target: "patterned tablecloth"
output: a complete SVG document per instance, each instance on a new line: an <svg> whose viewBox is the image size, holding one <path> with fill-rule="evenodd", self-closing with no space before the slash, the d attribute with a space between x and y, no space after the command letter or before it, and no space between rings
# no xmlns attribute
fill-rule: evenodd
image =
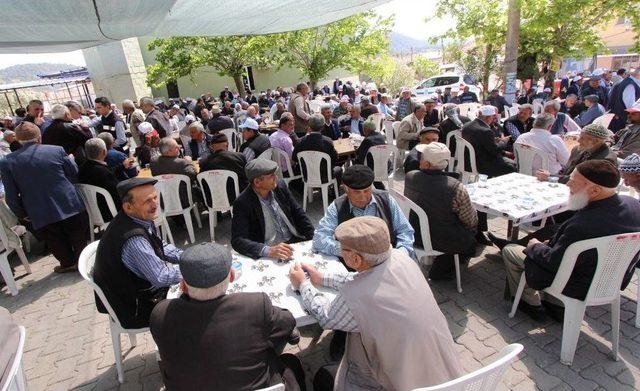
<svg viewBox="0 0 640 391"><path fill-rule="evenodd" d="M227 293L242 292L265 292L271 299L273 305L290 310L295 318L298 326L310 325L318 321L304 309L300 295L293 290L288 277L289 270L293 262L302 262L314 265L321 271L346 272L345 268L336 257L313 253L311 249L312 241L293 244L294 251L293 260L288 262L280 262L271 258L262 258L255 260L233 252L233 261L242 263L242 271L240 277L230 284ZM178 285L173 285L166 296L170 299L177 298L181 293ZM319 289L331 300L335 297L336 292L325 288Z"/></svg>
<svg viewBox="0 0 640 391"><path fill-rule="evenodd" d="M489 179L483 184L479 182L466 185L472 203L477 210L491 215L505 217L516 225L537 220L554 215L567 210L569 188L563 184L557 184L553 185L547 182L540 182L535 177L517 173L509 174Z"/></svg>

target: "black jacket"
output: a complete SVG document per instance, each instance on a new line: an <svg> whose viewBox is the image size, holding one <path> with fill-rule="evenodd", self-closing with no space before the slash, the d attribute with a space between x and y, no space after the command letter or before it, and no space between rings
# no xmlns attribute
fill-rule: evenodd
<svg viewBox="0 0 640 391"><path fill-rule="evenodd" d="M78 174L79 183L92 185L103 188L108 191L112 198L117 209L121 210L121 202L116 187L119 182L115 173L106 164L102 164L93 160L87 160L80 166ZM104 221L110 221L112 217L106 202L102 196L98 195L98 206ZM123 166L119 165L116 170L122 171Z"/></svg>
<svg viewBox="0 0 640 391"><path fill-rule="evenodd" d="M299 162L297 154L303 151L317 151L326 153L329 155L331 162L331 168L335 167L338 163L338 156L332 141L331 139L317 132L311 132L299 140L295 145L292 157L293 162ZM321 167L322 180L325 181L324 174L326 169L325 167Z"/></svg>
<svg viewBox="0 0 640 391"><path fill-rule="evenodd" d="M366 156L368 151L370 147L377 145L381 145L386 144L386 140L384 135L379 132L374 132L374 133L364 138L361 144L358 148L356 157L354 163L357 164L365 164ZM367 164L371 167L373 167L372 161L371 164Z"/></svg>
<svg viewBox="0 0 640 391"><path fill-rule="evenodd" d="M231 151L220 151L210 154L204 158L199 160L200 173L211 170L228 170L237 174L239 190L241 192L247 187L248 183L244 169L247 162L245 157L242 153ZM232 201L240 194L234 194L235 190L231 181L227 182L227 193ZM206 203L210 205L209 189L205 187L204 191L207 198Z"/></svg>
<svg viewBox="0 0 640 391"><path fill-rule="evenodd" d="M232 235L231 242L233 249L242 254L256 259L260 257L260 253L264 245L265 225L261 203L253 188L248 186L234 202L234 212L232 220ZM296 240L312 240L314 233L314 227L307 215L293 197L284 182L280 181L273 192L276 201L290 222L295 228L301 238L292 237L292 241Z"/></svg>
<svg viewBox="0 0 640 391"><path fill-rule="evenodd" d="M498 144L495 141L495 135L492 129L480 119L476 119L462 126L462 137L474 147L476 159L476 164L478 172L493 177L510 173L515 171L514 167L507 164L503 158L503 152L509 144L505 142Z"/></svg>
<svg viewBox="0 0 640 391"><path fill-rule="evenodd" d="M539 243L525 250L525 272L527 284L532 288L540 290L550 286L559 268L566 250L570 245L578 241L617 234L640 231L640 208L637 200L626 196L615 195L607 199L591 202L588 206L574 214L571 218L561 225L548 244ZM585 252L579 255L572 273L563 292L567 296L580 300L585 298L594 275L598 260L596 249ZM624 287L628 282L634 269L635 261L630 267L624 280Z"/></svg>
<svg viewBox="0 0 640 391"><path fill-rule="evenodd" d="M206 126L209 130L210 133L218 132L224 129L230 129L228 128L234 129L234 124L232 119L227 116L218 114L214 114L212 118L208 122Z"/></svg>
<svg viewBox="0 0 640 391"><path fill-rule="evenodd" d="M86 141L90 139L92 136L90 132L84 132L79 126L72 123L57 119L48 126L46 131L42 137L42 144L55 145L63 147L66 153L77 155L82 149L82 156L84 156L83 148Z"/></svg>

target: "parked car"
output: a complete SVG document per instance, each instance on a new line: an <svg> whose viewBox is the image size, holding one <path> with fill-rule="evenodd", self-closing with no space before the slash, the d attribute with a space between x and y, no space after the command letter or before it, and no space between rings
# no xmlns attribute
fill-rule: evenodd
<svg viewBox="0 0 640 391"><path fill-rule="evenodd" d="M436 94L436 90L440 90L443 94L446 87L451 87L453 91L459 91L463 88L460 86L469 86L469 90L475 93L479 98L481 95L481 88L476 83L473 77L466 75L455 74L451 73L452 74L444 74L431 77L422 81L412 89L412 94L417 97L426 98Z"/></svg>

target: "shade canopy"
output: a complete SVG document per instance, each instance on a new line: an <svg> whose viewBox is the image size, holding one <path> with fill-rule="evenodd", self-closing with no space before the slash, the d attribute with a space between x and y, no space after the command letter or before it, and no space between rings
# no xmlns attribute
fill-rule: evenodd
<svg viewBox="0 0 640 391"><path fill-rule="evenodd" d="M2 1L2 22L0 26L0 53L37 53L75 50L132 37L150 36L155 37L186 36L255 35L290 31L323 25L372 8L390 0L260 0L100 0L19 0L21 1Z"/></svg>

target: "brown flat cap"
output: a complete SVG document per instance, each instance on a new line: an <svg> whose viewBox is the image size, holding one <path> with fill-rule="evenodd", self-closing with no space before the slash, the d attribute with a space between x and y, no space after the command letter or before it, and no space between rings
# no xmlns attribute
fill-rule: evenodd
<svg viewBox="0 0 640 391"><path fill-rule="evenodd" d="M390 246L390 237L387 225L382 219L372 216L354 217L353 218L339 225L335 231L335 238L340 242L342 247L358 252L370 254L381 254L389 250Z"/></svg>

